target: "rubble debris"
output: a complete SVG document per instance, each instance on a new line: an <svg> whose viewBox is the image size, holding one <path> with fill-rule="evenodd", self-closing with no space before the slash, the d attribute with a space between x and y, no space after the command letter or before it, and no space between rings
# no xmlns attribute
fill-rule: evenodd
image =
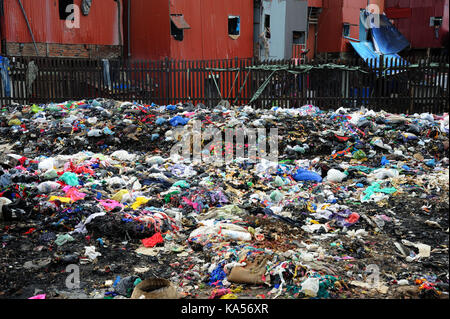
<svg viewBox="0 0 450 319"><path fill-rule="evenodd" d="M294 109L273 108L261 111L248 106L235 107L220 105L213 109L187 104L162 106L98 99L39 105L10 105L0 110L0 229L1 245L0 264L0 298L46 299L73 298L137 299L144 298L336 298L448 298L448 208L449 165L448 146L449 114L393 114L361 108L324 111L310 105ZM278 157L276 162L247 156L251 143L243 142L246 154L227 163L216 160L208 164L170 155L173 148L187 136L177 136L176 130L199 131L211 127L225 136L230 129L248 133L252 129L278 129ZM231 147L226 142L207 146L210 140L200 139L202 155L228 155ZM67 286L68 264L79 268L80 287L71 291ZM269 142L270 135L261 135L258 141Z"/></svg>

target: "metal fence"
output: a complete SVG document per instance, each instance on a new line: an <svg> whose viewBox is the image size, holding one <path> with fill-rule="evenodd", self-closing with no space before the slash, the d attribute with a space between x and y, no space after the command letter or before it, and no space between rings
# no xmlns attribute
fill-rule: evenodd
<svg viewBox="0 0 450 319"><path fill-rule="evenodd" d="M131 60L94 60L55 58L9 57L9 77L2 73L0 103L4 105L14 102L24 104L58 102L73 100L92 99L100 97L150 104L202 103L208 106L214 106L224 100L236 105L250 104L260 108L268 108L273 106L288 107L299 107L306 104L312 104L324 109L343 107L358 107L363 105L373 109L404 113L425 112L441 113L449 111L448 56L433 56L428 58L411 57L401 60L392 60L377 64L375 60L363 61L357 58L344 60L307 60L301 63L297 60L277 60L261 62L254 59L240 59L197 61L175 61L167 59L157 61Z"/></svg>

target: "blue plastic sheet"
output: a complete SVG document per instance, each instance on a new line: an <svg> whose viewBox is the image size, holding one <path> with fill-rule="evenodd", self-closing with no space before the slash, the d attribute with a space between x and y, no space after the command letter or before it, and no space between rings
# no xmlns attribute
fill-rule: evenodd
<svg viewBox="0 0 450 319"><path fill-rule="evenodd" d="M380 53L385 54L394 54L398 53L403 50L409 46L409 42L391 23L386 15L380 15L380 22L379 27L372 25L371 31L373 40L376 44L378 48Z"/></svg>
<svg viewBox="0 0 450 319"><path fill-rule="evenodd" d="M9 71L10 63L8 58L0 56L0 73L5 95L7 97L11 97L11 91L10 80Z"/></svg>
<svg viewBox="0 0 450 319"><path fill-rule="evenodd" d="M163 118L157 118L156 123L157 125L161 125L165 123L167 120Z"/></svg>
<svg viewBox="0 0 450 319"><path fill-rule="evenodd" d="M294 180L299 181L309 181L322 182L322 177L318 174L314 172L303 169L298 169L296 174L293 175Z"/></svg>
<svg viewBox="0 0 450 319"><path fill-rule="evenodd" d="M374 47L371 42L350 42L350 43L361 58L366 61L369 59L376 59L370 66L376 68L380 67L381 54L376 52ZM390 67L396 65L401 65L407 62L397 54L384 54L383 57L383 67ZM391 58L393 62L391 66L391 64Z"/></svg>
<svg viewBox="0 0 450 319"><path fill-rule="evenodd" d="M182 116L176 116L169 120L171 125L175 127L179 125L185 126L189 121L191 119L180 117Z"/></svg>

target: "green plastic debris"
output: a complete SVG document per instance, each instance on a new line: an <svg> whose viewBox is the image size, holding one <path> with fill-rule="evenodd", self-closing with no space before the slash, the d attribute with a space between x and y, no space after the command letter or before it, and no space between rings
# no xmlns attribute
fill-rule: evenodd
<svg viewBox="0 0 450 319"><path fill-rule="evenodd" d="M173 186L178 187L185 188L189 188L190 186L186 181L182 180L179 181L173 184Z"/></svg>
<svg viewBox="0 0 450 319"><path fill-rule="evenodd" d="M62 109L57 106L53 104L50 104L47 108L46 107L47 111L52 112L60 112L61 110Z"/></svg>
<svg viewBox="0 0 450 319"><path fill-rule="evenodd" d="M165 203L171 202L170 201L170 199L172 195L175 195L180 193L180 191L173 191L169 193L164 196L164 199Z"/></svg>
<svg viewBox="0 0 450 319"><path fill-rule="evenodd" d="M360 150L359 150L355 152L354 151L353 158L359 160L366 158L367 158L367 156L364 151Z"/></svg>
<svg viewBox="0 0 450 319"><path fill-rule="evenodd" d="M365 191L364 189L364 194L366 194L363 198L363 200L369 200L371 196L375 193L380 193L391 194L397 192L397 189L393 187L389 188L381 188L380 184L376 182L373 182Z"/></svg>
<svg viewBox="0 0 450 319"><path fill-rule="evenodd" d="M284 197L284 195L280 192L277 190L276 190L271 193L270 198L273 202L280 202Z"/></svg>
<svg viewBox="0 0 450 319"><path fill-rule="evenodd" d="M74 239L71 235L67 234L61 234L63 235L58 235L57 239L55 240L55 244L58 244L56 245L61 246L68 242L74 241Z"/></svg>
<svg viewBox="0 0 450 319"><path fill-rule="evenodd" d="M142 282L142 279L138 278L134 281L133 285L136 286L141 282Z"/></svg>
<svg viewBox="0 0 450 319"><path fill-rule="evenodd" d="M361 171L367 174L371 173L371 172L375 169L364 166L352 166L348 168L348 170L353 169L357 169L355 170ZM347 173L348 175L348 172Z"/></svg>
<svg viewBox="0 0 450 319"><path fill-rule="evenodd" d="M46 180L50 180L58 178L58 176L57 172L53 169L48 171L44 174L43 178Z"/></svg>
<svg viewBox="0 0 450 319"><path fill-rule="evenodd" d="M31 108L31 112L34 113L38 113L42 111L44 111L44 109L39 107L35 104L33 104Z"/></svg>
<svg viewBox="0 0 450 319"><path fill-rule="evenodd" d="M79 181L77 175L74 173L69 172L65 172L59 179L60 180L71 186L75 186L79 185Z"/></svg>
<svg viewBox="0 0 450 319"><path fill-rule="evenodd" d="M335 288L334 287L334 285L338 278L328 275L326 275L322 277L319 282L319 290L317 296L319 298L330 298L329 291L327 290Z"/></svg>
<svg viewBox="0 0 450 319"><path fill-rule="evenodd" d="M183 251L184 249L184 247L180 246L176 245L178 246L173 246L171 249L172 252L179 253Z"/></svg>
<svg viewBox="0 0 450 319"><path fill-rule="evenodd" d="M306 152L305 148L302 147L298 145L295 145L297 146L293 146L295 147L293 148L295 152L297 152L303 154Z"/></svg>
<svg viewBox="0 0 450 319"><path fill-rule="evenodd" d="M283 186L284 184L284 183L283 179L279 176L277 176L274 181L274 185L278 186L279 187Z"/></svg>

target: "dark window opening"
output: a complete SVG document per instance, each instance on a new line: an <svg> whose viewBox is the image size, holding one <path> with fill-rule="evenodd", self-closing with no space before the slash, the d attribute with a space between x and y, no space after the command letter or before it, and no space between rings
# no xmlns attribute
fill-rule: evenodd
<svg viewBox="0 0 450 319"><path fill-rule="evenodd" d="M293 31L293 44L304 44L306 43L306 39L305 32L301 31Z"/></svg>
<svg viewBox="0 0 450 319"><path fill-rule="evenodd" d="M174 38L174 39L179 41L183 41L184 36L183 29L181 29L177 28L175 24L171 21L171 34Z"/></svg>
<svg viewBox="0 0 450 319"><path fill-rule="evenodd" d="M184 29L190 29L190 28L189 24L185 21L184 16L181 14L172 14L170 15L171 23L171 34L174 38L175 40L179 41L183 41L184 37Z"/></svg>
<svg viewBox="0 0 450 319"><path fill-rule="evenodd" d="M343 28L343 36L347 36L347 38L350 34L350 24L346 23L344 23Z"/></svg>
<svg viewBox="0 0 450 319"><path fill-rule="evenodd" d="M270 15L265 15L264 20L264 29L266 33L266 38L270 39Z"/></svg>
<svg viewBox="0 0 450 319"><path fill-rule="evenodd" d="M238 16L229 16L228 21L228 34L231 35L240 35L240 17Z"/></svg>
<svg viewBox="0 0 450 319"><path fill-rule="evenodd" d="M73 10L67 10L68 6L73 5L74 5L74 0L59 0L59 15L61 20L67 20L67 19L73 12ZM66 12L66 10L68 11L70 12Z"/></svg>
<svg viewBox="0 0 450 319"><path fill-rule="evenodd" d="M442 17L431 17L430 20L430 26L435 27L440 27L442 24Z"/></svg>

